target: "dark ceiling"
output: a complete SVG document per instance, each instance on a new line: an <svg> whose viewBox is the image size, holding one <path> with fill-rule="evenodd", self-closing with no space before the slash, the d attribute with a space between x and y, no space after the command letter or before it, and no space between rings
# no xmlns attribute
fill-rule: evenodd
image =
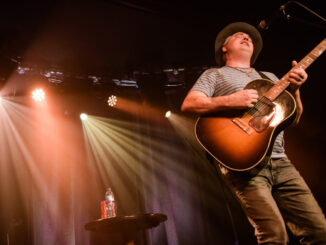
<svg viewBox="0 0 326 245"><path fill-rule="evenodd" d="M96 71L118 69L130 69L151 65L214 65L213 45L216 34L225 25L234 21L246 21L256 26L263 18L272 16L285 1L201 1L182 1L121 0L107 1L103 0L87 1L46 1L1 1L0 24L1 32L0 45L1 55L7 57L20 57L27 62L43 65L52 65L61 66L67 69L77 69L85 71ZM286 8L286 13L302 21L279 19L274 20L269 29L263 32L265 48L261 60L257 65L266 66L275 65L275 61L282 59L300 59L325 37L325 23L308 11L294 2ZM324 17L326 12L320 1L308 2L300 1L306 7Z"/></svg>

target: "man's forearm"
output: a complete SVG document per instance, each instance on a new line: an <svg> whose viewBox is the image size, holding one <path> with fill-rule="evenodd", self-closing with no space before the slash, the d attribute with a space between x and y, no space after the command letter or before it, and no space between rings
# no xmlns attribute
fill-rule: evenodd
<svg viewBox="0 0 326 245"><path fill-rule="evenodd" d="M300 90L298 89L294 92L292 92L292 94L296 102L296 107L297 105L296 112L297 114L295 119L293 123L293 125L297 125L299 123L301 116L303 112L303 107L300 94Z"/></svg>
<svg viewBox="0 0 326 245"><path fill-rule="evenodd" d="M199 114L203 114L217 111L227 109L229 104L229 100L228 96L210 97L197 97L193 96L186 99L182 105L181 110L184 112L189 112Z"/></svg>

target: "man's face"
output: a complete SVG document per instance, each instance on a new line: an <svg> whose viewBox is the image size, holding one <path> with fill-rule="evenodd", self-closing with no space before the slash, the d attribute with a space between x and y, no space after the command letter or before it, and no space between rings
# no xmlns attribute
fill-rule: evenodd
<svg viewBox="0 0 326 245"><path fill-rule="evenodd" d="M251 38L248 34L241 32L237 32L230 36L226 39L222 49L223 52L231 52L229 51L236 52L242 52L246 53L251 56L253 52L254 48L253 43Z"/></svg>

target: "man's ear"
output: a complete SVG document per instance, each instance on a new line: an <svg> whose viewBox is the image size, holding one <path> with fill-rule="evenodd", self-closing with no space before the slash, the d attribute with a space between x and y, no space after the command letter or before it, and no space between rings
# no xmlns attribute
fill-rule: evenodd
<svg viewBox="0 0 326 245"><path fill-rule="evenodd" d="M226 46L222 46L222 52L225 53L227 52L227 50Z"/></svg>

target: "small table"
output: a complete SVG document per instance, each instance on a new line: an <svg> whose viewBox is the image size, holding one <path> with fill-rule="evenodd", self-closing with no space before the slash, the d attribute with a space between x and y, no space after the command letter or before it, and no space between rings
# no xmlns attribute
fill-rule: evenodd
<svg viewBox="0 0 326 245"><path fill-rule="evenodd" d="M157 213L148 213L146 214L140 214L125 216L118 216L104 219L100 219L90 222L85 225L85 229L90 231L103 232L109 234L120 234L118 233L124 234L124 243L127 245L134 245L134 242L130 234L137 231L155 227L161 223L167 220L167 216L163 214Z"/></svg>

